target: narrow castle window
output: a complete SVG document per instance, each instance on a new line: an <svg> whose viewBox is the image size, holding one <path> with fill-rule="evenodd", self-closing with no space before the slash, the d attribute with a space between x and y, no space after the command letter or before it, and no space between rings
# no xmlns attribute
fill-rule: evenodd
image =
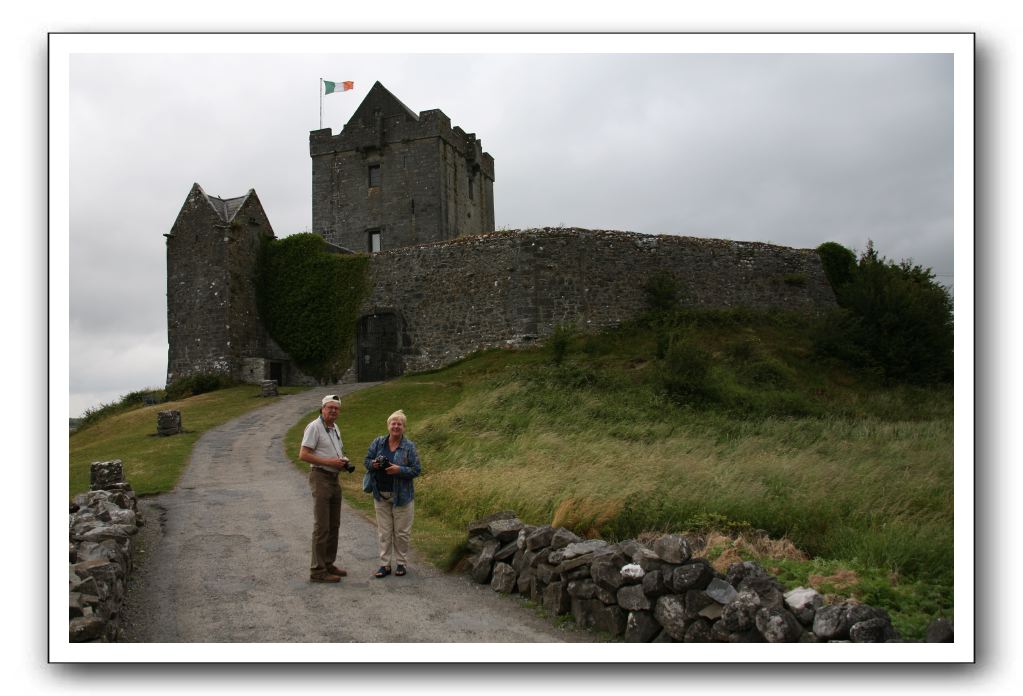
<svg viewBox="0 0 1023 696"><path fill-rule="evenodd" d="M380 165L369 165L368 170L368 182L370 188L379 187L381 183Z"/></svg>
<svg viewBox="0 0 1023 696"><path fill-rule="evenodd" d="M377 253L381 251L381 234L379 229L375 229L367 231L368 239L368 251L371 253Z"/></svg>
<svg viewBox="0 0 1023 696"><path fill-rule="evenodd" d="M473 200L473 178L470 174L468 177L468 185L467 187L469 200Z"/></svg>

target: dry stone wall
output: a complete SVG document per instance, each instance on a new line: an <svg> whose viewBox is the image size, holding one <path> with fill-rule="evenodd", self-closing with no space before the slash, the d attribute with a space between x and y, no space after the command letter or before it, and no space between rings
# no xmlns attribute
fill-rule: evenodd
<svg viewBox="0 0 1023 696"><path fill-rule="evenodd" d="M780 583L755 562L733 563L725 574L716 571L706 559L693 557L690 541L681 535L663 535L649 546L632 539L614 544L598 539L584 540L567 529L523 524L512 511L502 511L473 522L468 529L468 572L475 581L503 593L518 593L541 605L551 615L571 615L579 627L596 629L631 642L901 642L885 610L849 601L825 605L823 596L809 587L785 591ZM943 642L952 640L951 624L939 618L928 631L928 641Z"/></svg>
<svg viewBox="0 0 1023 696"><path fill-rule="evenodd" d="M125 597L128 578L132 571L133 539L144 522L137 505L137 498L130 484L123 480L122 460L93 462L91 469L91 491L74 497L69 509L69 642L115 642L121 635L121 610Z"/></svg>
<svg viewBox="0 0 1023 696"><path fill-rule="evenodd" d="M682 303L691 307L775 309L817 314L837 306L816 251L760 243L570 228L545 228L482 235L388 251L373 256L371 264L371 295L362 307L362 315L391 313L399 317L403 372L435 369L483 348L526 345L550 335L559 324L571 324L584 331L600 331L635 317L645 309L643 285L654 273L671 273L684 293Z"/></svg>

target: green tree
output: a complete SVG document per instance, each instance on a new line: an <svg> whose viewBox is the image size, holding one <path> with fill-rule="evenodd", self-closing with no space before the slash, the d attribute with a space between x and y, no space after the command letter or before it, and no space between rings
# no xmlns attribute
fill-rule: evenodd
<svg viewBox="0 0 1023 696"><path fill-rule="evenodd" d="M835 287L838 302L845 312L838 318L832 317L825 339L819 345L826 346L825 352L835 353L878 369L889 382L929 383L951 381L953 377L953 350L954 328L952 299L948 290L937 282L932 270L905 260L895 263L879 255L871 241L860 256L848 280Z"/></svg>

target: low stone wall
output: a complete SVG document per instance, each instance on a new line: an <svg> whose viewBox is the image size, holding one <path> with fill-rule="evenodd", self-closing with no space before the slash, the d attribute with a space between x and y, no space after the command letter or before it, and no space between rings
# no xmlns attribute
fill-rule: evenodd
<svg viewBox="0 0 1023 696"><path fill-rule="evenodd" d="M525 525L513 512L505 511L477 520L468 528L469 572L474 580L503 593L521 593L554 615L572 615L579 626L603 631L629 642L901 642L885 610L849 601L825 605L823 596L813 589L799 588L786 592L780 583L754 562L733 563L725 574L716 571L706 559L693 558L689 540L679 535L664 535L648 546L633 539L614 544L599 539L584 540L565 528ZM941 631L928 632L928 640L945 642L952 639L951 625L944 621Z"/></svg>
<svg viewBox="0 0 1023 696"><path fill-rule="evenodd" d="M115 642L121 635L121 610L125 597L127 581L132 571L133 539L144 522L137 505L137 498L130 484L123 480L123 469L121 460L93 463L91 473L91 491L74 497L69 509L69 642Z"/></svg>

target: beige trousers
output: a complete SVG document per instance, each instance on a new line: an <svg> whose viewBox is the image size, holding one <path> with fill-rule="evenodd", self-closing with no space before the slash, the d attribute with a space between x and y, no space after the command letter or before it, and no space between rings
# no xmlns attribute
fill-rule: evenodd
<svg viewBox="0 0 1023 696"><path fill-rule="evenodd" d="M398 507L388 500L374 500L378 537L379 555L381 566L391 566L392 556L396 565L408 565L408 557L410 534L414 516L414 500L407 505Z"/></svg>

